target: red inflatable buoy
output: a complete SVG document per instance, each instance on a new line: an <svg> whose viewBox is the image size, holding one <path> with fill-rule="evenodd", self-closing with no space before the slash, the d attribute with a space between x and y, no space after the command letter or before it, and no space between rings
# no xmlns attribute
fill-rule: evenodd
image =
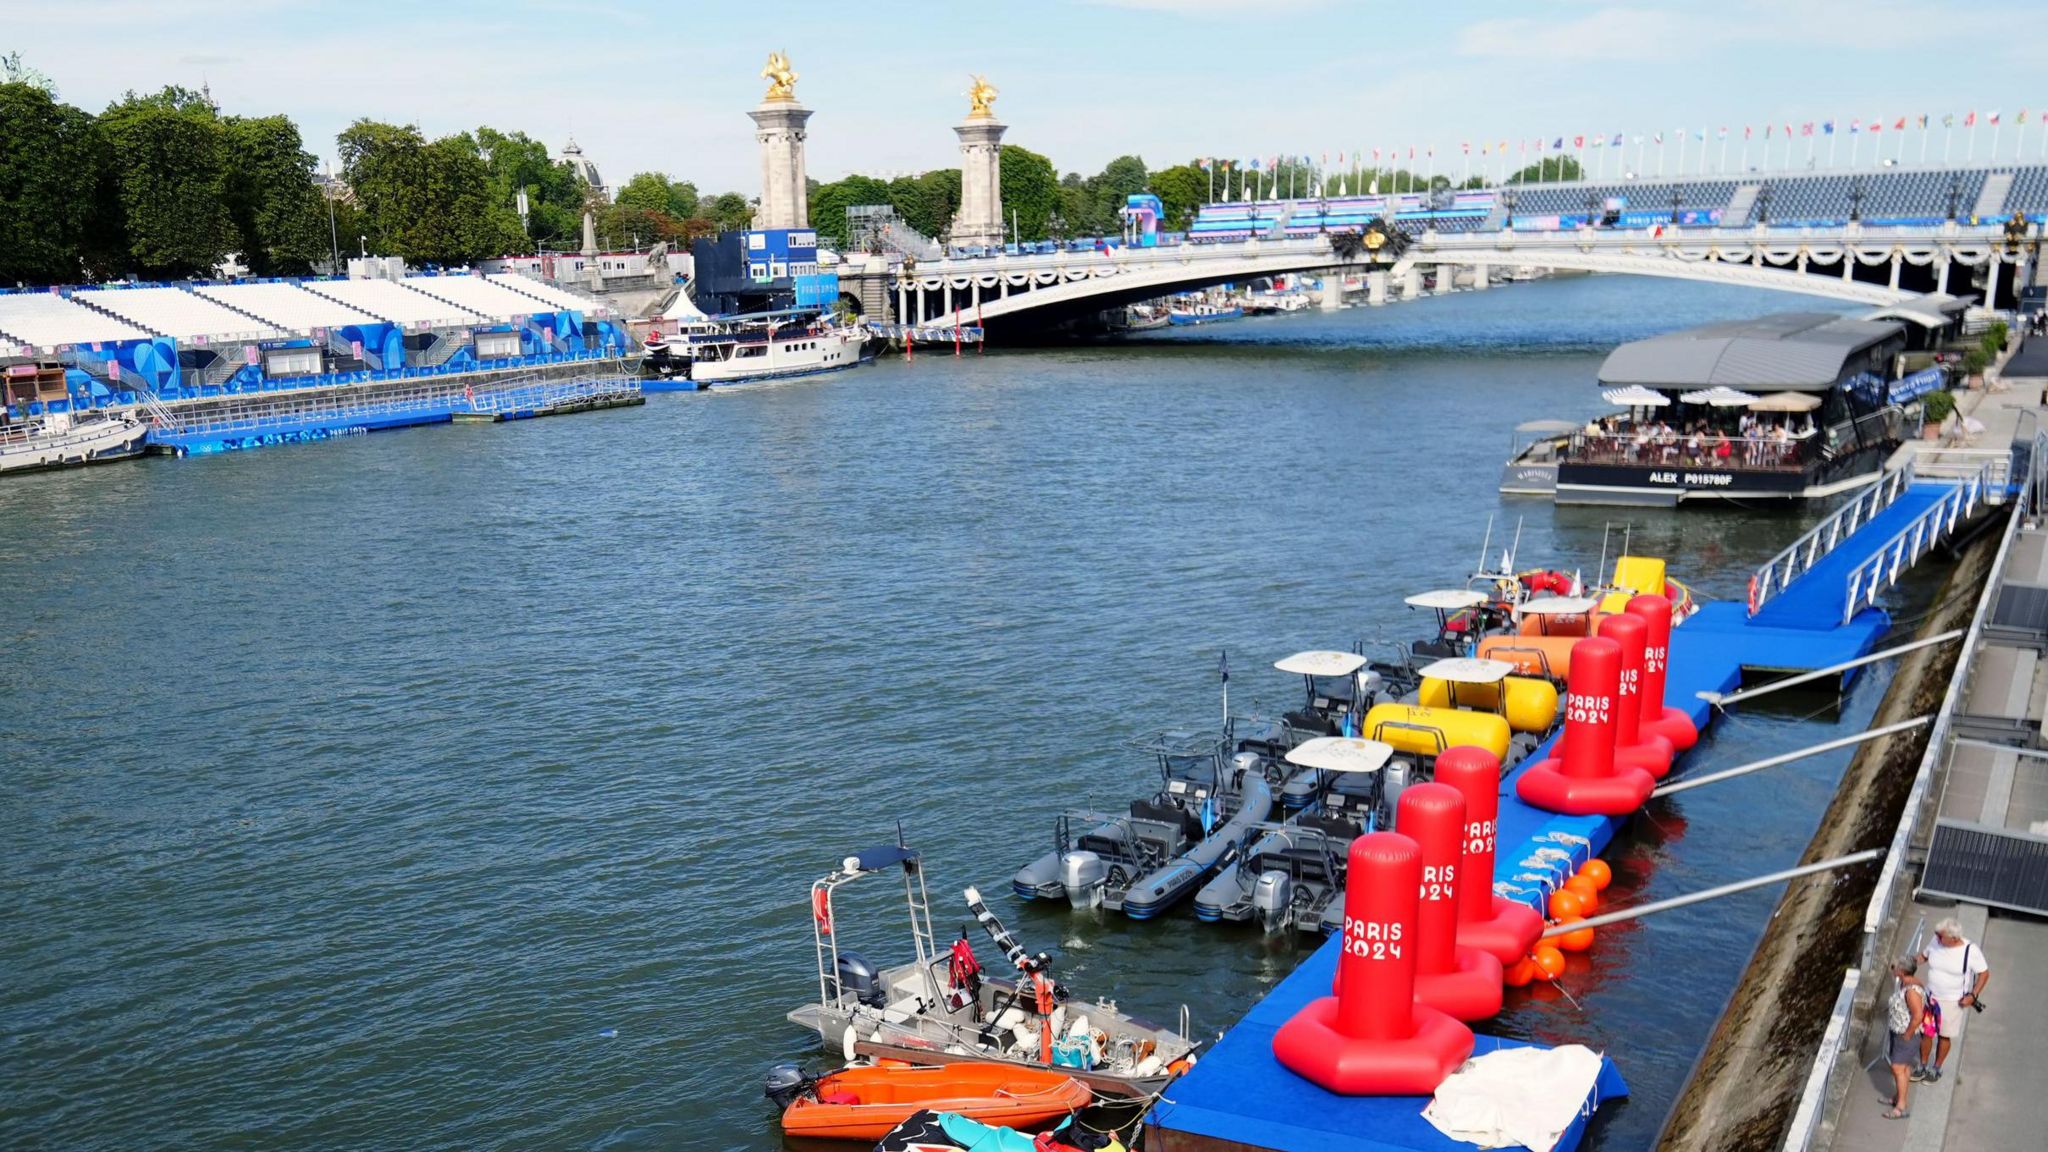
<svg viewBox="0 0 2048 1152"><path fill-rule="evenodd" d="M1614 711L1621 666L1621 646L1610 637L1598 636L1583 639L1574 647L1566 701L1566 730L1562 755L1530 766L1517 779L1517 794L1527 803L1548 811L1574 815L1624 815L1643 805L1656 783L1652 777L1640 768L1619 766L1614 763Z"/></svg>
<svg viewBox="0 0 2048 1152"><path fill-rule="evenodd" d="M1394 832L1375 832L1354 839L1350 847L1339 965L1341 993L1311 1002L1279 1028L1271 1044L1279 1062L1319 1086L1342 1095L1430 1095L1471 1053L1475 1040L1467 1025L1414 1000L1415 942L1422 870L1420 847L1411 838Z"/></svg>
<svg viewBox="0 0 2048 1152"><path fill-rule="evenodd" d="M1457 942L1488 952L1504 964L1511 965L1524 960L1542 932L1542 918L1534 908L1493 893L1501 761L1489 750L1473 746L1457 746L1440 753L1435 764L1436 782L1456 789L1464 799L1465 823L1458 903Z"/></svg>
<svg viewBox="0 0 2048 1152"><path fill-rule="evenodd" d="M1426 783L1406 788L1397 802L1396 831L1415 840L1421 852L1422 878L1419 887L1416 1000L1464 1021L1482 1020L1498 1014L1502 1006L1503 964L1494 955L1458 940L1458 910L1465 811L1462 794L1445 783Z"/></svg>
<svg viewBox="0 0 2048 1152"><path fill-rule="evenodd" d="M1632 597L1625 609L1625 613L1645 621L1645 653L1640 728L1661 735L1670 742L1677 753L1689 750L1698 741L1698 728L1688 713L1665 703L1672 618L1672 604L1666 597L1645 594Z"/></svg>
<svg viewBox="0 0 2048 1152"><path fill-rule="evenodd" d="M1657 780L1669 774L1676 753L1671 743L1660 735L1644 733L1640 728L1647 625L1640 617L1621 612L1600 622L1599 634L1615 640L1621 647L1621 666L1616 695L1615 720L1615 762L1617 766L1631 766L1641 768Z"/></svg>

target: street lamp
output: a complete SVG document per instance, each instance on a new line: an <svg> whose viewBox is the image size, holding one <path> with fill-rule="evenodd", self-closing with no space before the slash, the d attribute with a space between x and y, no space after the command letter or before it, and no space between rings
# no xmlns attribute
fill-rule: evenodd
<svg viewBox="0 0 2048 1152"><path fill-rule="evenodd" d="M1518 202L1516 191L1510 188L1503 191L1501 195L1501 201L1505 211L1504 228L1512 229L1514 212Z"/></svg>
<svg viewBox="0 0 2048 1152"><path fill-rule="evenodd" d="M1960 176L1952 176L1949 183L1947 207L1947 219L1953 223L1958 217L1961 192Z"/></svg>
<svg viewBox="0 0 2048 1152"><path fill-rule="evenodd" d="M1850 223L1860 223L1861 217L1861 206L1866 196L1864 184L1864 178L1859 176L1853 184L1849 196L1851 208L1849 217Z"/></svg>
<svg viewBox="0 0 2048 1152"><path fill-rule="evenodd" d="M1759 226L1767 224L1769 219L1769 210L1773 194L1770 184L1765 184L1759 190L1756 197L1756 221Z"/></svg>
<svg viewBox="0 0 2048 1152"><path fill-rule="evenodd" d="M1674 226L1679 225L1682 200L1682 194L1678 186L1674 185L1670 198L1670 224Z"/></svg>

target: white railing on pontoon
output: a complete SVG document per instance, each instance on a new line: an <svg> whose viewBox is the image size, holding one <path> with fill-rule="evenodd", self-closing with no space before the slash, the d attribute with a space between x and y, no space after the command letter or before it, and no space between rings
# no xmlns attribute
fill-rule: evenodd
<svg viewBox="0 0 2048 1152"><path fill-rule="evenodd" d="M1847 592L1841 623L1847 624L1860 609L1873 605L1883 591L1893 586L1923 555L1946 538L1973 515L1981 504L2002 503L2005 495L2005 478L2009 471L2009 453L1984 461L1913 521L1909 523L1846 576Z"/></svg>
<svg viewBox="0 0 2048 1152"><path fill-rule="evenodd" d="M1910 459L1904 465L1886 472L1828 517L1800 537L1752 574L1749 595L1749 613L1754 616L1767 602L1816 565L1846 538L1894 502L1915 479L1915 463Z"/></svg>

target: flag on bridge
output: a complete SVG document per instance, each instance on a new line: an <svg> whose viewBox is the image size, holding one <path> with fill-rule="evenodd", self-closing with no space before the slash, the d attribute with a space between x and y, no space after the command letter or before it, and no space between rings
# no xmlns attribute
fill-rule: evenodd
<svg viewBox="0 0 2048 1152"><path fill-rule="evenodd" d="M1884 130L1884 125L1881 118L1873 118L1869 126L1870 133L1880 133Z"/></svg>
<svg viewBox="0 0 2048 1152"><path fill-rule="evenodd" d="M1815 124L1812 122L1806 122L1801 125L1801 130L1800 135L1804 137L1810 137L1814 135Z"/></svg>
<svg viewBox="0 0 2048 1152"><path fill-rule="evenodd" d="M1664 143L1664 135L1661 131L1654 133L1653 142L1660 146Z"/></svg>
<svg viewBox="0 0 2048 1152"><path fill-rule="evenodd" d="M1893 125L1894 130L1899 131L1903 131L1907 126L1907 117L1902 116L1897 119ZM1925 119L1924 115L1921 119L1921 126L1925 127Z"/></svg>
<svg viewBox="0 0 2048 1152"><path fill-rule="evenodd" d="M1966 114L1963 124L1967 128L1971 128L1975 126L1977 114L1973 109Z"/></svg>
<svg viewBox="0 0 2048 1152"><path fill-rule="evenodd" d="M2028 114L2027 109L2023 108L2016 114L2015 123L2020 124L2026 123Z"/></svg>
<svg viewBox="0 0 2048 1152"><path fill-rule="evenodd" d="M1861 120L1853 117L1849 131L1852 134L1860 134L1861 130Z"/></svg>
<svg viewBox="0 0 2048 1152"><path fill-rule="evenodd" d="M1616 133L1612 138L1611 145L1618 147L1623 145L1624 139L1622 134Z"/></svg>
<svg viewBox="0 0 2048 1152"><path fill-rule="evenodd" d="M1946 129L1952 128L1954 124L1954 114L1944 114L1942 121L1942 126ZM1923 116L1923 127L1925 127L1924 118Z"/></svg>
<svg viewBox="0 0 2048 1152"><path fill-rule="evenodd" d="M1583 148L1585 145L1585 137L1582 135L1576 135L1573 139L1575 148Z"/></svg>
<svg viewBox="0 0 2048 1152"><path fill-rule="evenodd" d="M1717 139L1722 140L1727 140L1729 133L1729 129L1725 126L1718 128Z"/></svg>
<svg viewBox="0 0 2048 1152"><path fill-rule="evenodd" d="M1835 124L1833 120L1827 120L1822 122L1822 131L1824 135L1832 135L1835 131Z"/></svg>
<svg viewBox="0 0 2048 1152"><path fill-rule="evenodd" d="M1564 146L1564 138L1561 136L1552 141L1551 148L1557 150L1562 150Z"/></svg>
<svg viewBox="0 0 2048 1152"><path fill-rule="evenodd" d="M1988 115L1988 123L1994 126L1999 125L2001 113L1998 111L1994 111Z"/></svg>
<svg viewBox="0 0 2048 1152"><path fill-rule="evenodd" d="M1743 139L1748 140L1753 137L1753 127L1745 124L1743 132ZM1767 124L1767 136L1769 130Z"/></svg>

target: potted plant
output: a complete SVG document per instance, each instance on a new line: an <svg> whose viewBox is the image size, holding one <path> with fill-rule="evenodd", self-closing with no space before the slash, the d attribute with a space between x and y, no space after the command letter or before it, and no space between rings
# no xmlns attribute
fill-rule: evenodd
<svg viewBox="0 0 2048 1152"><path fill-rule="evenodd" d="M1932 441L1939 439L1943 423L1954 413L1956 407L1954 395L1945 389L1928 393L1922 400L1923 424L1923 438Z"/></svg>
<svg viewBox="0 0 2048 1152"><path fill-rule="evenodd" d="M1990 363L1990 356L1982 346L1969 348L1964 354L1962 364L1966 377L1974 384L1981 384L1983 374Z"/></svg>

